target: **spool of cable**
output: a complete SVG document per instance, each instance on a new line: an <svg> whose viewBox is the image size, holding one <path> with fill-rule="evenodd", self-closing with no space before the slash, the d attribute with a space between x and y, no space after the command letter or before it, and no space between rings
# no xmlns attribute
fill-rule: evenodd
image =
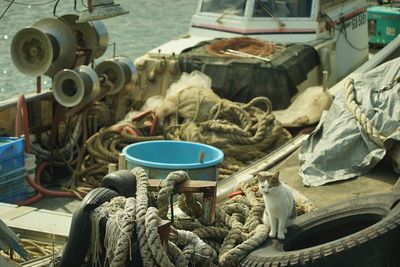
<svg viewBox="0 0 400 267"><path fill-rule="evenodd" d="M95 70L99 76L105 74L110 82L113 84L113 89L108 92L109 95L118 93L123 87L125 85L131 81L133 76L136 72L135 66L131 60L127 57L119 56L120 57L115 57L104 61L98 64L95 68Z"/></svg>
<svg viewBox="0 0 400 267"><path fill-rule="evenodd" d="M68 69L65 69L59 72L54 76L53 83L53 94L57 102L62 105L66 107L73 107L85 103L89 103L95 100L97 96L101 94L100 84L100 80L98 76L92 68L82 65L77 67L72 70Z"/></svg>
<svg viewBox="0 0 400 267"><path fill-rule="evenodd" d="M17 32L12 41L11 48L11 54L13 62L22 73L33 76L37 76L43 74L53 77L59 71L65 68L72 68L75 61L76 47L73 33L69 26L60 20L53 18L45 18L34 23L31 27L27 27Z"/></svg>

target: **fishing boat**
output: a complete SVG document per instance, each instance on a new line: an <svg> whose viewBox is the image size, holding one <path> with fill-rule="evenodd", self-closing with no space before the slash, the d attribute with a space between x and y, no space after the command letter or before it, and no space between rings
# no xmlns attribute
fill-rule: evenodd
<svg viewBox="0 0 400 267"><path fill-rule="evenodd" d="M200 0L187 35L162 45L135 59L117 56L98 62L108 45L108 33L101 19L126 13L122 7L109 0L91 0L86 12L42 19L19 31L13 38L11 53L14 63L21 72L37 78L37 93L0 102L0 127L5 136L1 162L2 201L18 204L0 204L0 218L20 236L47 243L35 243L39 250L50 252L36 259L19 263L0 254L0 266L94 266L101 264L116 266L185 266L189 264L229 266L368 266L398 266L395 250L400 240L399 201L397 174L383 161L373 169L386 147L394 162L398 157L393 137L389 146L384 133L364 113L355 89L368 87L359 79L367 77L376 86L389 78L384 73L395 73L386 63L399 57L399 36L372 55L368 45L367 2L363 0L345 1L308 0L296 1L232 0L228 1ZM351 156L358 153L357 147L379 146L367 167L356 165L357 172L329 175L328 168L315 175L319 169L313 165L305 167L304 163L317 162L326 150L316 150L313 142L321 144L322 129L335 129L328 119L339 115L332 110L343 97L344 88L353 115L373 141L354 146L346 152L340 152L347 144L338 144L333 151L341 157L329 155L333 165L353 160ZM300 214L284 241L268 238L268 229L261 222L262 203L253 176L262 170L279 171L282 180L292 187ZM66 203L74 203L74 215L46 210ZM47 176L53 184L58 176L63 183L62 189L51 190L42 180ZM398 80L394 79L378 89L377 96L398 87ZM52 79L51 90L42 90L40 80L44 74ZM173 192L182 193L184 206L174 204ZM52 196L43 209L38 209L44 195ZM169 165L156 161L160 154L163 160L178 159ZM25 162L30 164L31 175L25 175ZM28 198L27 188L36 194ZM19 238L7 232L14 242ZM6 242L5 247L20 248ZM310 153L321 156L310 159ZM74 196L83 201L70 201ZM56 252L59 243L64 248ZM331 137L334 142L342 138ZM349 130L349 135L359 136Z"/></svg>

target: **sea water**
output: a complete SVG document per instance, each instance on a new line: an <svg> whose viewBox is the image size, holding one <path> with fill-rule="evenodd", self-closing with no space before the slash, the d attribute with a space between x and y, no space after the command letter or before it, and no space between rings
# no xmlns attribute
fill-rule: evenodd
<svg viewBox="0 0 400 267"><path fill-rule="evenodd" d="M198 0L114 0L130 13L126 15L110 18L103 20L109 34L109 44L116 43L116 55L124 55L129 57L133 60L161 44L186 33L189 27L190 19L197 6ZM57 1L47 0L16 0L0 20L0 101L14 97L21 93L36 92L36 78L20 73L12 61L10 51L11 43L14 35L21 29L31 25L36 21L43 18L53 17L53 8ZM56 10L56 15L60 16L66 14L79 14L73 9L74 0L60 0ZM10 4L11 0L0 0L0 17ZM113 53L113 48L111 45L102 57L95 61L100 62L105 59L111 57ZM43 90L51 88L51 80L43 75L42 84ZM77 0L77 10L85 10L83 4Z"/></svg>

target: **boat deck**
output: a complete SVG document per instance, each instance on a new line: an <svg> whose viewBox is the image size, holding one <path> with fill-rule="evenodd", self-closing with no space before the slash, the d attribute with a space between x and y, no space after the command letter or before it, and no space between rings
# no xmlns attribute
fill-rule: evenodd
<svg viewBox="0 0 400 267"><path fill-rule="evenodd" d="M393 172L389 162L383 162L377 165L370 173L351 179L343 181L331 183L322 186L314 187L307 187L303 185L302 180L298 173L298 150L276 167L280 170L280 179L301 193L313 203L317 208L327 206L336 203L336 202L360 196L390 192L396 182L399 175Z"/></svg>
<svg viewBox="0 0 400 267"><path fill-rule="evenodd" d="M315 187L307 187L303 185L302 180L298 173L298 149L280 163L275 165L272 169L279 169L281 180L299 192L304 196L317 208L327 206L354 197L380 193L390 192L395 184L399 175L393 172L388 162L383 162L378 165L368 174L344 181L332 183L323 186ZM68 235L72 214L80 205L81 201L75 198L45 197L30 207L19 207L15 205L0 203L0 218L10 226L20 231L24 229L38 233L49 235L54 234L61 240ZM262 168L262 164L268 161L268 158L264 161L257 165ZM232 179L231 183L236 183Z"/></svg>

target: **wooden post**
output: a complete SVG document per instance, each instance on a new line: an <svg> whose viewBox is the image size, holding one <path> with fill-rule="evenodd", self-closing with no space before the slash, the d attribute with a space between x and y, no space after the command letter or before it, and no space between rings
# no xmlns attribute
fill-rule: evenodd
<svg viewBox="0 0 400 267"><path fill-rule="evenodd" d="M167 220L163 220L159 223L158 227L158 231L160 238L162 246L166 249L168 248L168 244L170 231L171 222Z"/></svg>
<svg viewBox="0 0 400 267"><path fill-rule="evenodd" d="M125 155L122 153L119 154L118 165L118 170L125 170L127 169L127 165Z"/></svg>
<svg viewBox="0 0 400 267"><path fill-rule="evenodd" d="M217 188L215 187L210 187L207 191L209 192L203 192L203 220L205 224L210 225L214 222L215 218L216 208L216 198Z"/></svg>
<svg viewBox="0 0 400 267"><path fill-rule="evenodd" d="M111 173L117 171L117 165L114 163L110 163L108 166L108 173Z"/></svg>

